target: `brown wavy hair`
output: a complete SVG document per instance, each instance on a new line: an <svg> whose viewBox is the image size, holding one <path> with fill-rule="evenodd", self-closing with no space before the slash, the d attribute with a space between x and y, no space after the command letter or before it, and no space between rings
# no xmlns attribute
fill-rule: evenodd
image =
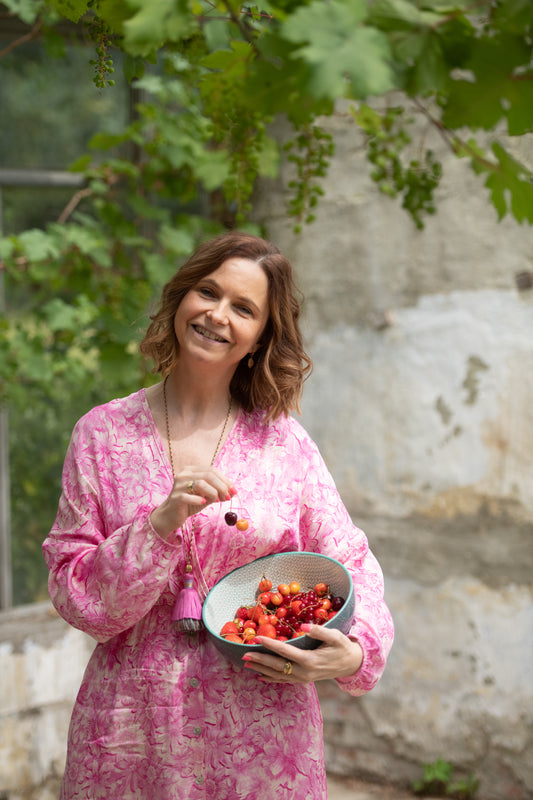
<svg viewBox="0 0 533 800"><path fill-rule="evenodd" d="M269 317L262 335L259 348L254 354L255 367L249 368L246 357L238 364L230 385L231 394L246 411L265 410L267 419L275 419L293 409L301 410L299 404L304 381L312 369L311 360L304 351L299 321L301 306L301 296L295 286L292 267L288 259L271 243L263 239L243 232L233 231L221 235L201 245L163 288L160 304L140 345L141 352L154 360L154 371L165 377L175 365L179 356L179 346L174 329L174 318L178 307L185 296L199 281L220 267L230 257L247 258L259 264L268 278Z"/></svg>

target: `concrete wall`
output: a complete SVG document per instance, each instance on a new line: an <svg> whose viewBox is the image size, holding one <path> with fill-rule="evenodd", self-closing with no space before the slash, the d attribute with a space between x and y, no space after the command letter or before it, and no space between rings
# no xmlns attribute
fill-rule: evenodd
<svg viewBox="0 0 533 800"><path fill-rule="evenodd" d="M445 164L445 178L438 194L438 212L420 233L397 203L380 195L370 179L359 136L340 107L337 117L324 123L338 146L315 223L295 237L282 210L290 169L274 184L265 184L258 200L258 216L266 221L269 236L293 259L306 300L304 327L315 366L304 395L303 422L320 446L355 522L366 531L385 572L388 601L395 617L396 641L385 677L369 696L346 703L333 686L321 686L329 764L333 771L405 782L419 776L422 765L440 758L452 762L459 774L477 774L483 798L533 798L533 291L517 292L515 273L533 270L533 231L505 218L500 224L483 187L464 162L453 160L438 141L430 142ZM522 156L531 160L531 139L522 143Z"/></svg>
<svg viewBox="0 0 533 800"><path fill-rule="evenodd" d="M460 774L476 773L481 781L480 797L490 800L533 798L533 603L533 486L531 460L533 437L533 292L516 291L514 273L533 269L533 232L507 219L499 224L482 187L465 164L446 157L446 178L439 192L438 214L419 233L397 203L380 196L368 177L360 140L340 108L338 116L327 123L337 142L337 155L328 176L317 222L296 237L287 222L283 204L287 173L276 183L264 184L257 203L257 215L266 222L270 235L293 260L307 299L304 325L315 369L304 394L303 421L321 447L353 518L367 533L386 575L387 598L396 620L396 641L383 682L367 697L349 700L332 684L320 684L329 768L334 772L405 783L420 775L422 765L440 758L452 762ZM0 614L0 799L49 800L57 796L70 709L93 643L67 626L44 604Z"/></svg>
<svg viewBox="0 0 533 800"><path fill-rule="evenodd" d="M90 639L61 620L49 603L43 603L0 613L0 800L57 800L64 765L67 733L72 705L93 645Z"/></svg>

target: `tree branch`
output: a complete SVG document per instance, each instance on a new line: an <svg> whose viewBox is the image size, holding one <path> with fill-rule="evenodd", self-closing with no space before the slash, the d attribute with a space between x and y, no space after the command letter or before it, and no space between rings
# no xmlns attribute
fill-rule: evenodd
<svg viewBox="0 0 533 800"><path fill-rule="evenodd" d="M82 200L92 194L92 189L87 187L78 191L74 194L57 219L57 223L61 224L65 223Z"/></svg>
<svg viewBox="0 0 533 800"><path fill-rule="evenodd" d="M36 22L31 30L26 34L13 41L0 51L0 59L8 55L11 51L24 44L37 38L40 34L43 23L39 18Z"/></svg>

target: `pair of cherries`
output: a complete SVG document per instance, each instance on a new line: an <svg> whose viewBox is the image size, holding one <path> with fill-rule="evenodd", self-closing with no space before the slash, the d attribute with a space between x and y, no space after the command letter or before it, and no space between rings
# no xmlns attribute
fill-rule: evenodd
<svg viewBox="0 0 533 800"><path fill-rule="evenodd" d="M227 525L230 526L236 526L238 530L242 531L246 530L249 526L249 522L243 518L239 519L238 515L234 511L227 511L224 518Z"/></svg>

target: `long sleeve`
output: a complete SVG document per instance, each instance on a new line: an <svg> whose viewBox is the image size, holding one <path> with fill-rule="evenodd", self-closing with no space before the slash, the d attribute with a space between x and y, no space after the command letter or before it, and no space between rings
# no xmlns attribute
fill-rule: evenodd
<svg viewBox="0 0 533 800"><path fill-rule="evenodd" d="M162 539L151 526L149 518L151 512L161 499L158 495L160 488L148 479L148 471L142 467L145 459L152 457L143 446L142 436L133 447L131 440L122 442L114 414L96 408L78 423L73 433L63 468L63 488L56 520L43 546L44 556L49 568L49 592L56 609L69 623L102 642L129 628L145 616L154 605L168 585L170 576L176 566L179 550Z"/></svg>
<svg viewBox="0 0 533 800"><path fill-rule="evenodd" d="M356 602L354 623L348 635L358 641L363 651L363 664L355 675L338 680L339 687L354 695L361 695L373 688L383 673L388 655L392 646L394 630L391 614L384 600L383 575L379 564L370 549L365 534L354 525L339 495L332 477L312 440L305 437L301 440L302 454L307 464L301 507L301 534L305 547L331 556L343 563L352 575Z"/></svg>

